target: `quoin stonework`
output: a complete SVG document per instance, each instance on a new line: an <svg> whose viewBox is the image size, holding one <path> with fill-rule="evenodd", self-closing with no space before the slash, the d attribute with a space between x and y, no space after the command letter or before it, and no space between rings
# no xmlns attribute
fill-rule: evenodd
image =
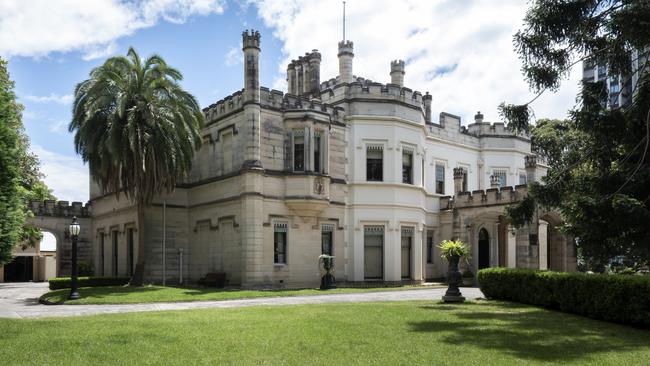
<svg viewBox="0 0 650 366"><path fill-rule="evenodd" d="M262 48L260 32L248 31L242 33L244 74L243 89L205 108L206 125L202 132L204 144L196 154L192 174L169 195L157 197L146 211L144 222L138 222L136 207L126 199L104 192L91 180L91 222L87 238L96 275L131 275L138 260L138 245L144 245L144 281L162 282L162 243L165 238L165 271L168 283L183 277L185 281L195 281L211 272L225 272L228 284L246 287L294 287L318 285L320 276L317 257L323 253L335 256L337 282L365 282L410 283L445 277L446 261L441 259L436 245L443 239L459 238L471 246L472 256L466 267L473 271L496 266L574 271L576 266L574 240L557 231L562 219L557 213L538 210L531 225L516 229L504 217L504 207L521 201L527 194L526 184L546 175L547 163L532 153L529 137L511 132L503 124L486 122L479 111L473 123L462 127L460 117L448 113L432 116L433 95L411 90L404 83L407 64L399 59L386 65L386 85L354 75L354 43L346 39L338 43L339 76L321 81L321 54L313 49L287 65L287 93L262 87L259 82L259 59ZM136 231L145 228L145 243L138 243Z"/></svg>

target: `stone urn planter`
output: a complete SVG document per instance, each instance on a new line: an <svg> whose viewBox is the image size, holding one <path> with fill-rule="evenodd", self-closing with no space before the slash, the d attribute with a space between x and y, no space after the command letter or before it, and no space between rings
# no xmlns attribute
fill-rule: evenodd
<svg viewBox="0 0 650 366"><path fill-rule="evenodd" d="M322 274L320 288L321 290L336 289L335 282L335 278L333 274L334 262L334 257L327 255L322 255L318 257L321 264Z"/></svg>
<svg viewBox="0 0 650 366"><path fill-rule="evenodd" d="M449 261L447 276L448 288L445 294L441 299L445 302L464 302L465 300L460 291L459 287L462 283L463 277L459 269L459 262L461 257L468 258L469 254L469 248L461 241L457 240L455 241L445 240L438 245L441 250L441 256Z"/></svg>

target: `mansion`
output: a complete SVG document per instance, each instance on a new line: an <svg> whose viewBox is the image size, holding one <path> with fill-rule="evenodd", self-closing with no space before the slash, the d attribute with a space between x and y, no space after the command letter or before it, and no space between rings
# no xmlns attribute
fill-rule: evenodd
<svg viewBox="0 0 650 366"><path fill-rule="evenodd" d="M243 32L244 88L204 109L206 124L202 132L204 144L195 155L192 173L171 194L155 197L153 204L146 208L144 222L138 222L137 208L125 198L117 200L114 194L104 194L91 178L91 228L89 233L90 259L96 275L133 275L139 252L144 254L144 282L161 282L164 271L167 283L181 280L195 282L209 273L225 272L228 284L246 287L290 287L315 286L320 282L319 254L334 255L337 282L415 283L445 277L446 263L435 246L444 239L459 238L471 246L472 255L467 267L474 272L481 268L501 266L572 271L576 268L575 243L556 229L562 222L557 213L539 211L530 227L513 228L504 215L504 208L519 201L527 195L526 183L540 179L548 169L543 159L532 154L529 137L510 132L502 123L486 123L479 111L470 125L462 126L460 117L447 113L431 116L433 96L409 89L404 85L405 63L399 60L386 65L391 81L383 84L353 75L354 43L345 40L338 44L339 75L328 80L320 80L321 55L315 49L287 65L287 93L262 87L259 82L260 33ZM137 243L138 231L144 229L145 242Z"/></svg>

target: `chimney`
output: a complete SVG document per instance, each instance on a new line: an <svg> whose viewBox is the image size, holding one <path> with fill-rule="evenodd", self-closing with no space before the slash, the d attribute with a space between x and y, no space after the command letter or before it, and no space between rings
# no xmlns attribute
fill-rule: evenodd
<svg viewBox="0 0 650 366"><path fill-rule="evenodd" d="M338 43L339 75L341 83L349 83L353 82L353 41L342 41Z"/></svg>
<svg viewBox="0 0 650 366"><path fill-rule="evenodd" d="M422 97L423 101L425 113L425 123L430 124L432 123L432 109L431 111L432 105L432 95L429 94L429 92L425 92L427 93Z"/></svg>
<svg viewBox="0 0 650 366"><path fill-rule="evenodd" d="M479 110L475 116L474 115L475 121L475 123L482 123L483 121L484 116Z"/></svg>
<svg viewBox="0 0 650 366"><path fill-rule="evenodd" d="M318 51L314 49L309 56L309 72L310 80L308 92L315 98L320 98L320 71L321 55Z"/></svg>
<svg viewBox="0 0 650 366"><path fill-rule="evenodd" d="M494 175L490 175L490 188L500 188L500 179L498 176Z"/></svg>
<svg viewBox="0 0 650 366"><path fill-rule="evenodd" d="M536 181L536 169L537 171L536 155L527 155L529 156L525 156L525 168L527 176L527 183L532 183Z"/></svg>
<svg viewBox="0 0 650 366"><path fill-rule="evenodd" d="M405 64L403 60L395 60L390 63L391 68L390 73L391 79L391 83L398 85L402 88L404 86Z"/></svg>
<svg viewBox="0 0 650 366"><path fill-rule="evenodd" d="M288 64L287 69L287 86L288 94L292 94L295 95L296 84L295 71L295 60L292 60L292 62Z"/></svg>
<svg viewBox="0 0 650 366"><path fill-rule="evenodd" d="M463 180L464 176L464 172L463 168L459 167L457 167L453 169L454 190L454 194L457 195L462 191Z"/></svg>

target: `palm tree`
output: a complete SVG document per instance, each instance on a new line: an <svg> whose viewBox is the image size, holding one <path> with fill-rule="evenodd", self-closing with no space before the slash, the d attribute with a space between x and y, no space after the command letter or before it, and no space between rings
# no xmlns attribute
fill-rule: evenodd
<svg viewBox="0 0 650 366"><path fill-rule="evenodd" d="M92 70L89 78L76 86L72 120L68 130L75 133L74 139L76 151L89 165L91 175L99 184L105 193L114 193L118 199L122 193L137 206L138 218L138 261L132 282L141 283L144 270L144 208L151 203L154 195L172 191L190 170L194 152L201 146L200 130L205 120L196 99L179 85L182 76L179 71L167 65L161 56L153 55L142 62L137 52L131 47L126 55L110 58L102 65Z"/></svg>

